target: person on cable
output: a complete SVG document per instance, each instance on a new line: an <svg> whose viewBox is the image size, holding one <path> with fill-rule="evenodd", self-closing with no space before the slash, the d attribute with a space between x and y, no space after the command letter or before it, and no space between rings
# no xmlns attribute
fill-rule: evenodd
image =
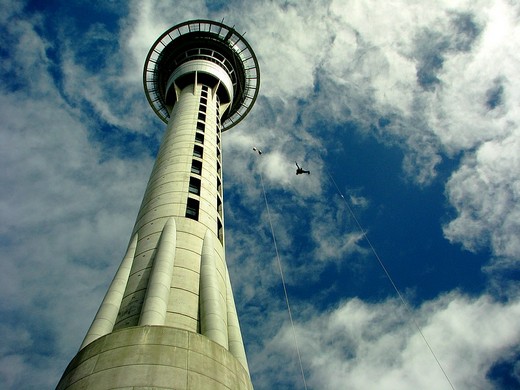
<svg viewBox="0 0 520 390"><path fill-rule="evenodd" d="M305 173L310 174L310 171L305 170L300 167L296 161L295 163L297 167L296 174L297 175Z"/></svg>

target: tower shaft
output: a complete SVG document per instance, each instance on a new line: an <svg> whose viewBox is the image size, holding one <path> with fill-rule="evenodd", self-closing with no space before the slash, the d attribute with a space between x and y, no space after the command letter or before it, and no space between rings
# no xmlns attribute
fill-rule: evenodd
<svg viewBox="0 0 520 390"><path fill-rule="evenodd" d="M68 366L57 387L61 390L130 388L135 389L252 389L247 362L225 257L221 133L241 120L247 113L256 99L259 79L258 66L254 53L239 34L221 23L198 20L177 25L163 34L149 51L144 70L144 82L147 99L158 116L168 124L139 209L126 253L77 354Z"/></svg>
<svg viewBox="0 0 520 390"><path fill-rule="evenodd" d="M175 378L168 388L182 389L211 388L212 380L222 386L221 370L229 370L225 377L234 379L225 388L252 388L225 258L223 212L219 98L212 87L204 84L191 84L178 91L178 99L171 113L169 122L139 210L127 253L82 345L82 349L64 374L58 389L73 389L86 387L98 389L129 386L141 382L148 386L164 386L164 375ZM127 370L147 373L165 369L164 359L171 354L171 370L164 374L151 376L144 382L126 374ZM189 365L197 361L216 366L214 376L206 366L197 375ZM92 363L106 358L118 362L111 367ZM204 356L208 349L213 353L217 350L216 356ZM91 356L90 349L104 350ZM153 359L143 362L143 353ZM165 341L162 337L172 338L180 342ZM197 387L200 382L210 387ZM226 368L231 360L233 369ZM221 355L226 362L218 362ZM205 346L198 351L194 346Z"/></svg>
<svg viewBox="0 0 520 390"><path fill-rule="evenodd" d="M220 145L220 134L217 130L217 95L212 96L210 88L199 84L186 86L179 94L179 99L174 107L152 172L143 199L132 235L137 234L138 238L134 260L116 324L115 329L139 325L149 279L162 239L163 228L169 218L175 218L177 240L171 289L168 295L164 321L158 325L172 326L196 332L200 326L198 308L200 264L204 238L207 230L212 238L222 308L225 304L226 286L229 282L224 255L224 240L222 207L216 207L222 204L222 176Z"/></svg>

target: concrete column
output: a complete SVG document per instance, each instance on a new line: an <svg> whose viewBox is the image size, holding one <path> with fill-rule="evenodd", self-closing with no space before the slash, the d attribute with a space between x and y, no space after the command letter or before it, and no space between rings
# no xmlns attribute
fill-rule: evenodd
<svg viewBox="0 0 520 390"><path fill-rule="evenodd" d="M232 354L242 365L247 372L249 372L248 367L247 359L243 342L239 322L230 281L228 273L226 269L227 303L226 301L227 311L228 326L227 326L229 342L229 350Z"/></svg>
<svg viewBox="0 0 520 390"><path fill-rule="evenodd" d="M135 234L128 248L124 258L112 282L84 339L81 345L80 350L95 340L113 331L113 328L119 311L133 261L139 235Z"/></svg>
<svg viewBox="0 0 520 390"><path fill-rule="evenodd" d="M165 325L166 313L169 299L174 263L176 243L176 226L174 217L170 217L163 228L159 241L149 280L145 298L139 322L139 326L146 325Z"/></svg>
<svg viewBox="0 0 520 390"><path fill-rule="evenodd" d="M215 257L215 252L212 233L207 229L203 243L201 259L200 282L200 305L201 327L201 333L213 341L221 345L225 348L228 349L227 319L225 299L226 291L219 291L217 272Z"/></svg>

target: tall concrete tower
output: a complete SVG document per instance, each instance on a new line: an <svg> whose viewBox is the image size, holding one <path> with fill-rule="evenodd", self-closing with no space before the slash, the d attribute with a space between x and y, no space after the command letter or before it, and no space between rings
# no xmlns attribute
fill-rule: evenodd
<svg viewBox="0 0 520 390"><path fill-rule="evenodd" d="M155 113L168 125L140 207L126 253L79 351L67 368L56 388L60 389L252 389L245 353L225 257L221 133L235 125L249 112L257 97L260 78L258 62L252 49L240 34L224 24L206 20L194 20L174 26L159 37L150 50L145 62L143 77L146 96Z"/></svg>

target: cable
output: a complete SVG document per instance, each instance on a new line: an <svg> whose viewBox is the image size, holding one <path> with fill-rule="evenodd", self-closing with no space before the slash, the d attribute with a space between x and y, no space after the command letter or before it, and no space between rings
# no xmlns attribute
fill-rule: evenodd
<svg viewBox="0 0 520 390"><path fill-rule="evenodd" d="M330 173L326 170L327 173L345 204L349 212L363 236L363 237L368 244L371 250L387 277L405 308L408 312L414 324L428 348L447 381L452 389L455 390L455 388L435 353L423 333L421 328L417 322L409 305L405 300L393 280L368 237L354 213L348 202L346 200Z"/></svg>
<svg viewBox="0 0 520 390"><path fill-rule="evenodd" d="M270 228L275 250L280 274L283 287L284 294L289 316L298 359L303 382L305 390L307 390L307 386L300 353L293 320L287 290L281 262L278 249L270 214L270 211L268 203L265 189L261 172L260 171L260 176L262 189L266 207L267 211Z"/></svg>

